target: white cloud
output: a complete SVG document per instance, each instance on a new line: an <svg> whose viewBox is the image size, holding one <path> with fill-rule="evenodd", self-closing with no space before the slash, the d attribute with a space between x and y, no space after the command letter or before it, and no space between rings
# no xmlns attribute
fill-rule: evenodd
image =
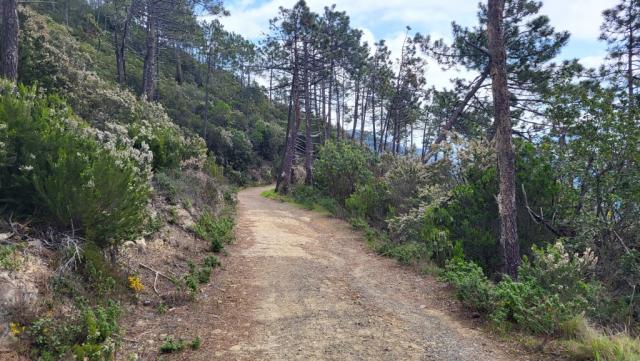
<svg viewBox="0 0 640 361"><path fill-rule="evenodd" d="M600 26L602 22L602 12L607 9L612 7L620 1L618 0L548 0L545 1L541 12L549 16L551 23L559 30L568 30L571 34L573 38L581 40L596 40L600 33Z"/></svg>
<svg viewBox="0 0 640 361"><path fill-rule="evenodd" d="M335 2L337 10L344 11L350 16L353 26L363 31L363 38L373 49L373 43L382 38L386 39L394 60L399 57L406 25L411 26L412 31L430 35L434 38L450 37L450 25L452 21L465 25L475 25L478 0L306 0L312 11L322 13L324 7ZM596 66L602 62L604 45L597 40L602 19L602 11L615 5L619 0L544 0L542 12L550 17L551 23L557 30L568 30L572 35L569 45L562 55L563 58L580 57L584 66ZM269 20L276 16L280 7L291 8L297 0L229 0L226 5L232 15L220 20L228 30L236 32L252 40L259 40L269 29ZM456 77L470 77L474 75L458 70L442 71L438 65L430 60L427 75L430 84L440 87L449 84L449 79Z"/></svg>
<svg viewBox="0 0 640 361"><path fill-rule="evenodd" d="M599 55L587 56L580 59L579 60L580 63L584 66L588 68L597 68L601 65L604 64L606 55L605 54L601 54Z"/></svg>

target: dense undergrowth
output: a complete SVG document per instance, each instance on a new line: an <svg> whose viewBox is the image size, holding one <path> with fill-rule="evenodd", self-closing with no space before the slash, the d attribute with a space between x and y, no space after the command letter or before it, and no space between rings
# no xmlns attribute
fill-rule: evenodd
<svg viewBox="0 0 640 361"><path fill-rule="evenodd" d="M590 219L557 220L558 227L567 227L560 236L531 214L533 209L556 209L556 218L575 210L575 189L563 183L555 172L562 162L554 157L552 141L542 142L539 146L517 141L517 185L519 193L518 227L523 259L517 280L501 275L496 214L497 176L491 148L481 142L459 142L455 151L443 147L440 159L426 165L411 157L377 156L367 149L348 143L329 142L321 148L314 166L314 186L299 185L285 196L267 192L265 196L296 202L309 209L319 208L350 221L354 227L363 230L370 246L378 253L395 258L404 264L417 264L432 272L435 264L440 278L452 285L458 298L468 307L484 316L493 329L502 333L514 331L540 336L544 344L551 339L557 340L553 344L579 359L618 360L635 360L640 358L638 335L639 313L633 290L633 281L625 284L637 250L622 251L622 264L602 264L609 261L602 255L612 251L611 245L602 245L597 238L587 239L586 229L594 233ZM610 267L622 267L616 277L612 279Z"/></svg>
<svg viewBox="0 0 640 361"><path fill-rule="evenodd" d="M201 79L202 65L185 53L186 81L181 84L169 79L170 68L161 67L158 103L136 97L140 83L141 59L134 51L128 55L129 88L114 83L115 67L109 29L89 31L96 26L86 2L74 3L68 27L60 24L60 8L37 4L20 9L20 63L18 85L2 80L0 88L0 231L12 236L0 245L0 271L9 273L9 277L23 277L33 261L40 267L49 267L39 280L28 280L39 290L37 298L21 300L0 312L0 321L9 323L9 335L18 341L17 351L39 360L55 360L73 357L80 360L113 360L120 346L122 335L119 320L149 287L136 272L120 263L121 250L154 237L160 230L173 227L194 235L208 244L211 252L185 264L183 273L170 280L174 286L173 299L195 299L199 286L209 282L213 271L221 262L217 255L233 238L236 185L270 181L273 158L282 145L281 110L268 102L260 89L242 85L232 74L219 69L214 72L210 98L208 142L202 138L204 101ZM133 47L143 46L142 29L134 29ZM185 226L178 213L196 219L195 224ZM34 253L32 243L38 241L47 250ZM159 313L167 307L163 301L157 305ZM190 345L196 349L200 344L194 340Z"/></svg>

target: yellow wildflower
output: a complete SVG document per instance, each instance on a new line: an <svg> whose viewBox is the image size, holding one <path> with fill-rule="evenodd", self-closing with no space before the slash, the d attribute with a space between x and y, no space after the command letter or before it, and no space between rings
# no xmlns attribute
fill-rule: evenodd
<svg viewBox="0 0 640 361"><path fill-rule="evenodd" d="M130 275L129 277L128 275L129 288L133 290L133 291L137 293L142 291L143 289L144 291L144 286L142 283L140 278L134 275Z"/></svg>
<svg viewBox="0 0 640 361"><path fill-rule="evenodd" d="M26 330L26 326L21 326L19 323L15 322L11 322L9 325L10 329L10 333L14 336L17 336L24 332Z"/></svg>

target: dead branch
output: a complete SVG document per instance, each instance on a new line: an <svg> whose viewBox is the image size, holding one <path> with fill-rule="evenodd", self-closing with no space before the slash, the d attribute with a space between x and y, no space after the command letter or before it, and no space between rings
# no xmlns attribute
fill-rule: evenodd
<svg viewBox="0 0 640 361"><path fill-rule="evenodd" d="M156 294L160 296L160 294L158 290L157 289L157 284L158 276L161 276L173 283L174 279L153 268L142 263L139 263L140 266L146 269L155 273L154 283L153 284L153 288Z"/></svg>
<svg viewBox="0 0 640 361"><path fill-rule="evenodd" d="M523 184L521 186L525 202L525 206L532 220L537 224L542 224L550 231L554 234L559 237L563 237L564 235L563 233L552 226L549 222L545 220L541 210L540 214L536 214L529 205L527 195Z"/></svg>

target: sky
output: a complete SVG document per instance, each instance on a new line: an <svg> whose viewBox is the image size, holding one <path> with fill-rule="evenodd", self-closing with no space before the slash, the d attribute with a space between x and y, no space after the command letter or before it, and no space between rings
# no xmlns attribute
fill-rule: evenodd
<svg viewBox="0 0 640 361"><path fill-rule="evenodd" d="M337 10L345 11L350 16L352 26L363 31L363 39L371 44L380 39L385 39L394 57L399 56L406 25L410 26L413 32L428 34L433 38L450 38L451 21L455 21L460 24L469 26L477 24L476 16L479 0L306 0L311 10L320 13L324 7L335 3ZM605 55L606 45L598 40L603 10L614 6L619 0L542 0L544 4L541 13L549 16L552 25L558 30L568 30L571 34L570 41L560 54L559 59L569 59L578 58L586 66L596 66L600 64ZM269 20L277 15L279 7L291 8L297 0L225 0L225 6L232 15L221 20L226 29L238 33L251 40L258 41L268 32ZM438 87L445 87L452 77L464 76L463 73L442 71L438 65L430 60L427 70L427 78L429 83Z"/></svg>

